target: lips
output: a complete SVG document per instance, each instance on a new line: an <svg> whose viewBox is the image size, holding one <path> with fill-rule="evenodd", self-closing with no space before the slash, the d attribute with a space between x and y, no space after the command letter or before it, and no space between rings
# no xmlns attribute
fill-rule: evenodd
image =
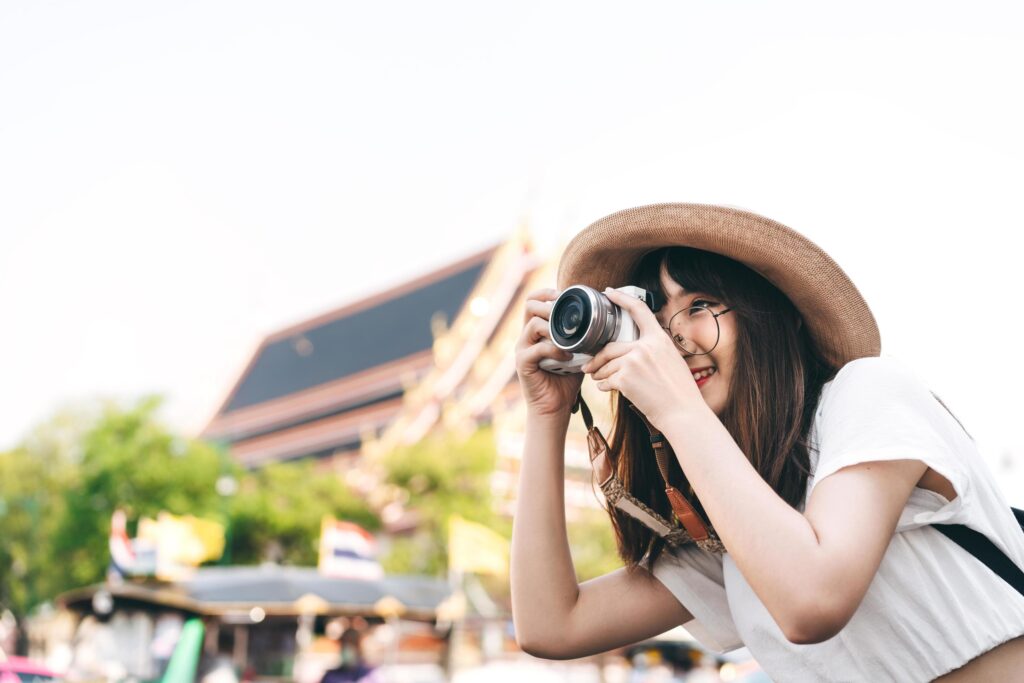
<svg viewBox="0 0 1024 683"><path fill-rule="evenodd" d="M719 371L713 366L704 366L706 367L695 368L691 368L691 372L693 375L697 386L700 387ZM711 374L698 378L699 374L708 370L712 370Z"/></svg>

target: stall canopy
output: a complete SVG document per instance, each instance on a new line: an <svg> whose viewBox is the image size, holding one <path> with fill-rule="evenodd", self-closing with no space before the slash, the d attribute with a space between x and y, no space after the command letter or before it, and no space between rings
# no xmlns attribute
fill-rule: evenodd
<svg viewBox="0 0 1024 683"><path fill-rule="evenodd" d="M385 610L409 620L435 621L438 607L452 594L446 581L431 577L394 575L375 580L332 578L320 575L315 568L267 565L199 568L190 578L171 582L149 580L129 581L118 584L98 584L66 592L57 598L58 603L72 610L91 611L95 595L104 590L113 598L115 606L119 603L147 604L152 606L176 609L200 615L220 616L247 615L254 608L259 608L268 616L310 614L374 616Z"/></svg>

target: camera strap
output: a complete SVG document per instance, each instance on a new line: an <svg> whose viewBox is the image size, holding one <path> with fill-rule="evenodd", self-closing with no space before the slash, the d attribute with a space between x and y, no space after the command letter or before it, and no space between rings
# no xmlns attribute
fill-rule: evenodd
<svg viewBox="0 0 1024 683"><path fill-rule="evenodd" d="M633 404L628 403L648 429L659 469L666 486L665 491L674 514L675 520L667 520L628 492L616 476L608 457L608 445L600 431L594 424L591 411L580 393L572 412L580 411L588 431L587 440L591 463L599 481L599 485L608 503L636 519L650 528L672 545L682 545L692 542L702 549L719 553L724 552L724 547L712 528L706 524L690 503L668 480L668 459L673 456L671 448L662 435Z"/></svg>

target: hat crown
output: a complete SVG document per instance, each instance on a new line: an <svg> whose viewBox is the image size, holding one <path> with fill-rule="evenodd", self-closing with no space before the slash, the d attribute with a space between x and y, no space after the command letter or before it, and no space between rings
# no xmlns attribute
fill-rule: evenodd
<svg viewBox="0 0 1024 683"><path fill-rule="evenodd" d="M725 206L683 203L662 203L635 207L616 212L596 221L577 234L566 247L558 268L558 289L575 284L584 284L598 289L634 284L627 281L644 255L656 249L675 246L691 247L723 255L750 267L786 294L800 312L825 360L837 369L856 358L879 355L881 350L880 334L874 317L864 298L848 276L828 254L804 235L776 221L746 210Z"/></svg>

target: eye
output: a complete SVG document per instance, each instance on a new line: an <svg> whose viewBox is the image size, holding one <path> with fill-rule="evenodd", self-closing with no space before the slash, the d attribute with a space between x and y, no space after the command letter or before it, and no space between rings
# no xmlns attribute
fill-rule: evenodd
<svg viewBox="0 0 1024 683"><path fill-rule="evenodd" d="M717 303L712 301L701 299L697 299L692 302L691 307L711 308L718 305Z"/></svg>

